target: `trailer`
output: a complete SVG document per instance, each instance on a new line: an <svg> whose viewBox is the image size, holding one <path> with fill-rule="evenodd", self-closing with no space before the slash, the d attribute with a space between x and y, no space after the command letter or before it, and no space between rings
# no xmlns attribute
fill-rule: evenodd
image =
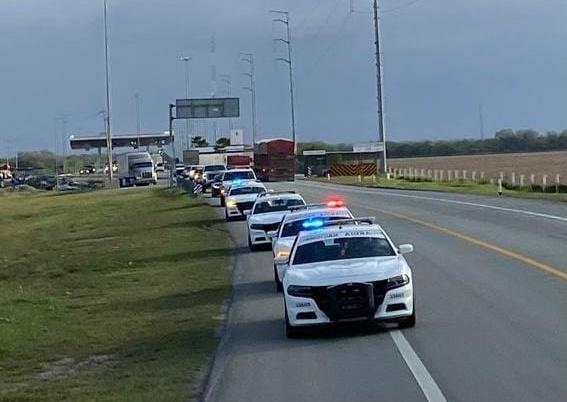
<svg viewBox="0 0 567 402"><path fill-rule="evenodd" d="M257 176L260 180L268 182L271 181L294 181L295 175L295 161L294 142L290 140L282 138L276 138L259 141L256 145L254 153L254 169Z"/></svg>

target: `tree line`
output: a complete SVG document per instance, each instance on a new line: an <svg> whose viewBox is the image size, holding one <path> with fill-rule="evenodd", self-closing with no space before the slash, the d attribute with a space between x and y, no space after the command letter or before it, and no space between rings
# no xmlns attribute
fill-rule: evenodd
<svg viewBox="0 0 567 402"><path fill-rule="evenodd" d="M532 152L539 152L561 150L567 150L567 129L560 132L550 131L542 134L532 129L515 130L511 129L504 129L496 132L493 138L481 139L468 139L406 142L388 142L388 157L395 158L464 155L503 153ZM352 150L352 144L330 144L319 141L307 142L298 144L299 155L305 150L322 150L331 151Z"/></svg>

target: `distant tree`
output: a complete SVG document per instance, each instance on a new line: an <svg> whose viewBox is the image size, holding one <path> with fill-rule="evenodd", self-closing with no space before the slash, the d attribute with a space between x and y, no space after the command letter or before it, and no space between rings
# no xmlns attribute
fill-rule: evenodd
<svg viewBox="0 0 567 402"><path fill-rule="evenodd" d="M206 139L200 136L194 136L196 137L192 137L192 142L193 146L198 147L205 147L209 146L209 144Z"/></svg>
<svg viewBox="0 0 567 402"><path fill-rule="evenodd" d="M216 141L216 146L219 147L226 147L231 145L230 138L222 137Z"/></svg>

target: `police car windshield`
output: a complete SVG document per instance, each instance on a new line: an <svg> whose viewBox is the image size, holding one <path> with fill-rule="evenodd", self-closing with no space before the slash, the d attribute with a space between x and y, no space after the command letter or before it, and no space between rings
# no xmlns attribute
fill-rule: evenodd
<svg viewBox="0 0 567 402"><path fill-rule="evenodd" d="M292 206L304 205L303 200L299 199L275 199L256 203L253 214L261 214L275 212L279 212L288 210Z"/></svg>
<svg viewBox="0 0 567 402"><path fill-rule="evenodd" d="M266 191L264 188L260 187L238 187L240 188L235 188L230 191L230 195L233 196L241 195L256 194L260 194L265 192Z"/></svg>
<svg viewBox="0 0 567 402"><path fill-rule="evenodd" d="M309 221L314 219L314 217L310 217L305 219L291 222L285 224L282 230L281 237L293 237L298 235L300 231L307 229L304 227L305 221ZM335 216L331 217L317 217L324 222L336 220L347 219L351 216Z"/></svg>
<svg viewBox="0 0 567 402"><path fill-rule="evenodd" d="M206 172L215 171L221 171L226 170L225 166L223 165L209 165L204 168L205 173Z"/></svg>
<svg viewBox="0 0 567 402"><path fill-rule="evenodd" d="M231 180L240 179L247 180L245 179L253 180L255 179L254 175L252 171L243 171L239 172L229 172L225 173L224 178L224 180L228 181Z"/></svg>
<svg viewBox="0 0 567 402"><path fill-rule="evenodd" d="M388 241L384 238L372 237L345 237L341 238L331 238L305 244L298 247L293 262L294 265L308 264L326 261L377 257L394 256L395 252Z"/></svg>

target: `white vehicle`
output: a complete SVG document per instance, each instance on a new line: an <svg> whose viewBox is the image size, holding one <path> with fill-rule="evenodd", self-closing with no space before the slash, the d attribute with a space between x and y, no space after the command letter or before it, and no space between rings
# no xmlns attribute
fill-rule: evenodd
<svg viewBox="0 0 567 402"><path fill-rule="evenodd" d="M117 174L120 187L157 184L157 175L155 171L153 160L148 152L135 152L121 155L120 154L117 158L118 169Z"/></svg>
<svg viewBox="0 0 567 402"><path fill-rule="evenodd" d="M336 201L329 201L328 203L320 204L309 204L302 207L295 208L288 214L284 218L279 227L276 231L267 233L272 240L272 245L274 260L274 279L277 291L282 291L282 283L287 266L286 264L277 263L276 259L279 257L289 256L290 251L297 235L303 230L309 229L310 222L316 218L324 222L333 220L348 219L353 217L351 211L342 204ZM319 229L313 225L312 229ZM307 222L307 226L303 225Z"/></svg>
<svg viewBox="0 0 567 402"><path fill-rule="evenodd" d="M225 216L227 221L246 217L245 212L251 210L258 196L259 195L266 192L266 188L262 183L254 182L250 182L240 185L231 187L226 197Z"/></svg>
<svg viewBox="0 0 567 402"><path fill-rule="evenodd" d="M222 176L222 180L220 190L220 205L225 207L225 199L232 185L240 185L245 184L249 182L257 180L256 176L253 170L249 168L244 168L242 169L232 169L225 172Z"/></svg>
<svg viewBox="0 0 567 402"><path fill-rule="evenodd" d="M397 322L400 328L414 327L416 320L412 272L403 255L413 251L413 246L408 244L396 247L381 227L364 220L338 221L327 226L322 220L313 220L313 225L321 225L321 230L301 232L298 236L290 255L278 258L279 263L290 263L283 281L284 290L286 333L288 337L296 336L299 328L345 321L378 321Z"/></svg>
<svg viewBox="0 0 567 402"><path fill-rule="evenodd" d="M253 252L263 246L271 246L272 240L268 237L267 233L277 230L284 217L290 210L290 208L305 205L305 202L302 196L293 192L267 192L259 196L249 214L247 222L248 228L248 245Z"/></svg>
<svg viewBox="0 0 567 402"><path fill-rule="evenodd" d="M204 165L202 176L197 180L203 187L203 191L206 192L207 188L211 186L215 179L215 177L221 175L227 170L225 165Z"/></svg>
<svg viewBox="0 0 567 402"><path fill-rule="evenodd" d="M155 171L158 173L162 173L165 171L163 157L161 154L152 154L152 160L154 161Z"/></svg>

